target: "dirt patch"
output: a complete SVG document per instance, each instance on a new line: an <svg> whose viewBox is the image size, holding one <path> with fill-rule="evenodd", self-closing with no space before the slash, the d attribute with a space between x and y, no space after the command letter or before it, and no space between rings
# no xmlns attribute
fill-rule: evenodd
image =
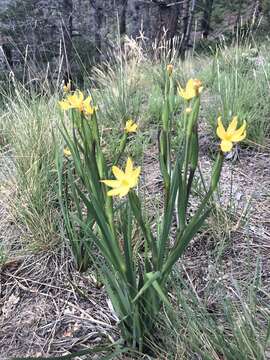
<svg viewBox="0 0 270 360"><path fill-rule="evenodd" d="M71 255L68 250L63 248L58 254L48 253L41 255L30 256L24 260L20 266L14 267L10 265L4 266L1 272L1 294L0 303L1 309L0 332L0 358L2 359L14 356L30 356L63 355L82 348L86 346L90 347L102 343L115 340L118 336L115 324L116 319L109 306L109 302L103 288L97 288L93 276L79 274L73 267Z"/></svg>

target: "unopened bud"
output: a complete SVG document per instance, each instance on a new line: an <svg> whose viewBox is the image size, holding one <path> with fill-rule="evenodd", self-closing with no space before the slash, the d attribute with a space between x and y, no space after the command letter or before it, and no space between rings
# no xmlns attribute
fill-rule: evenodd
<svg viewBox="0 0 270 360"><path fill-rule="evenodd" d="M68 83L63 85L63 89L64 93L69 93L71 90L71 81L70 80L67 82Z"/></svg>
<svg viewBox="0 0 270 360"><path fill-rule="evenodd" d="M172 64L168 64L167 67L167 72L170 78L171 74L172 76L173 69L173 65Z"/></svg>
<svg viewBox="0 0 270 360"><path fill-rule="evenodd" d="M201 92L203 88L202 83L202 81L197 79L194 79L193 85L196 93L196 97L197 95L198 97Z"/></svg>
<svg viewBox="0 0 270 360"><path fill-rule="evenodd" d="M71 156L71 152L66 146L63 151L64 155L64 156L69 157Z"/></svg>

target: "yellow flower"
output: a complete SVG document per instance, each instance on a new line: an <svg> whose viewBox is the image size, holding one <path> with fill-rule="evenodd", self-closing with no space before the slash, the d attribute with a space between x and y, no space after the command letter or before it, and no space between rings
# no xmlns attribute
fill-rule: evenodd
<svg viewBox="0 0 270 360"><path fill-rule="evenodd" d="M86 115L91 115L95 112L96 108L91 105L92 98L89 95L85 100L83 93L79 90L75 90L74 94L70 95L65 99L61 101L59 101L59 105L62 110L76 109Z"/></svg>
<svg viewBox="0 0 270 360"><path fill-rule="evenodd" d="M130 120L127 121L125 125L125 129L124 127L125 132L130 133L137 132L137 128L138 126L134 121L130 119Z"/></svg>
<svg viewBox="0 0 270 360"><path fill-rule="evenodd" d="M102 180L103 183L112 188L112 189L107 192L108 197L109 196L118 196L122 197L128 194L129 190L137 185L141 169L140 167L134 168L133 167L133 163L130 157L127 160L126 166L125 168L125 172L116 166L112 166L112 171L116 179L117 180Z"/></svg>
<svg viewBox="0 0 270 360"><path fill-rule="evenodd" d="M61 109L61 110L65 111L70 109L71 108L69 102L66 100L61 100L63 101L59 101L59 105Z"/></svg>
<svg viewBox="0 0 270 360"><path fill-rule="evenodd" d="M68 157L71 156L71 152L66 146L63 151L64 155L64 156Z"/></svg>
<svg viewBox="0 0 270 360"><path fill-rule="evenodd" d="M69 93L71 90L71 80L69 80L68 83L63 85L63 89L64 93Z"/></svg>
<svg viewBox="0 0 270 360"><path fill-rule="evenodd" d="M244 121L241 127L237 129L237 127L238 119L236 115L232 120L227 129L225 131L222 121L221 117L218 118L218 124L217 131L216 131L218 136L221 140L221 144L220 144L222 152L230 152L233 146L233 143L239 142L246 138L246 122Z"/></svg>
<svg viewBox="0 0 270 360"><path fill-rule="evenodd" d="M167 72L169 76L171 76L173 71L173 65L172 64L168 64L167 67Z"/></svg>
<svg viewBox="0 0 270 360"><path fill-rule="evenodd" d="M191 79L187 82L185 90L184 88L182 88L179 84L178 91L179 95L188 101L195 97L200 96L198 95L202 92L203 86L202 88L202 83L200 80L196 79Z"/></svg>

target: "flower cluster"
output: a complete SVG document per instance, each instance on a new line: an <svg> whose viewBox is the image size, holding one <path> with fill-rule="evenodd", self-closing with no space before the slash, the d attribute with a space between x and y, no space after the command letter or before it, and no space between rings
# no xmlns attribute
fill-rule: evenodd
<svg viewBox="0 0 270 360"><path fill-rule="evenodd" d="M246 138L246 122L244 121L241 127L237 129L238 119L235 115L229 125L227 130L225 130L220 116L218 119L217 135L221 140L220 149L221 147L222 152L229 152L232 150L233 144L241 141ZM190 102L193 98L198 97L201 93L203 89L202 82L197 79L190 79L187 83L185 88L182 88L179 84L178 90L178 94L187 101ZM192 112L192 108L189 105L185 110L186 114L190 114Z"/></svg>
<svg viewBox="0 0 270 360"><path fill-rule="evenodd" d="M107 192L107 196L118 196L122 197L128 194L129 190L137 185L140 173L140 167L136 168L133 168L133 162L129 156L126 163L125 172L116 166L112 166L112 171L116 179L114 180L107 179L101 181L106 185L113 188ZM234 116L226 131L224 128L221 117L218 118L217 135L221 140L220 147L222 152L230 152L233 146L233 144L242 141L246 136L246 122L243 123L242 126L237 129L238 120L236 116ZM69 95L66 99L59 101L59 107L63 110L75 109L87 116L88 115L92 115L97 108L91 105L92 99L89 95L86 99L80 90L76 90L73 94ZM202 82L197 79L189 79L184 89L179 85L178 90L178 94L188 102L194 98L199 96L203 89ZM124 131L126 134L131 133L136 133L138 126L133 120L129 119L125 124ZM172 76L173 66L171 65L167 65L167 71L169 76ZM184 111L189 115L192 111L192 107L188 106ZM69 149L65 149L64 152L65 156L71 156ZM67 87L66 91L68 94L69 90Z"/></svg>
<svg viewBox="0 0 270 360"><path fill-rule="evenodd" d="M84 95L80 90L76 90L72 95L67 96L67 98L61 101L59 101L59 105L61 109L65 111L71 109L75 109L87 116L92 115L93 115L97 108L91 105L92 99L91 95L85 98L84 99Z"/></svg>

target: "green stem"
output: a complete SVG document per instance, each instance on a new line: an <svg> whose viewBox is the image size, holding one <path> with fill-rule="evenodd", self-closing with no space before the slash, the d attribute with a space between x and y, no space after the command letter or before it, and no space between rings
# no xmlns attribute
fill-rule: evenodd
<svg viewBox="0 0 270 360"><path fill-rule="evenodd" d="M125 149L127 143L128 135L125 131L122 137L119 145L119 149L115 159L113 162L113 165L117 165L119 161L121 156Z"/></svg>
<svg viewBox="0 0 270 360"><path fill-rule="evenodd" d="M153 255L153 259L154 269L157 269L158 263L158 256L156 243L150 228L149 224L144 221L142 213L141 204L139 199L135 192L131 190L128 195L132 211L144 235L149 247L151 250Z"/></svg>
<svg viewBox="0 0 270 360"><path fill-rule="evenodd" d="M213 167L211 179L210 187L202 202L196 212L189 224L186 227L184 231L182 229L179 233L175 245L171 251L163 267L162 272L164 274L169 274L172 267L182 254L184 250L195 234L199 229L208 215L210 210L205 210L208 202L216 188L219 181L222 167L224 158L224 155L220 151Z"/></svg>

